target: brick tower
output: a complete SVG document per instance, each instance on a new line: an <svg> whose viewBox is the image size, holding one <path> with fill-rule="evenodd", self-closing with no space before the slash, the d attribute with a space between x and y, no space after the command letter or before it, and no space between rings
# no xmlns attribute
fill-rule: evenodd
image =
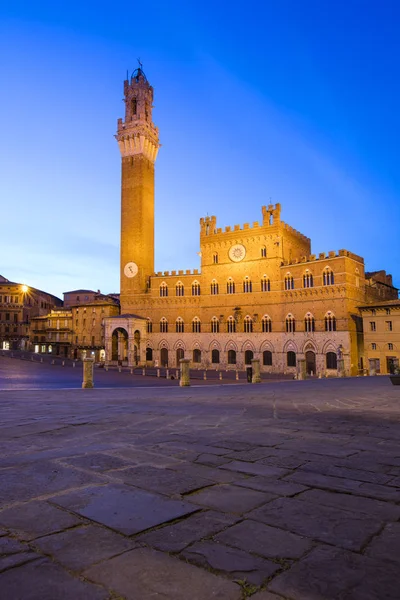
<svg viewBox="0 0 400 600"><path fill-rule="evenodd" d="M159 146L158 130L152 121L153 88L148 82L139 62L139 67L133 73L130 79L124 81L125 120L119 119L116 138L120 149L122 161L121 184L121 229L120 274L121 313L133 312L138 296L147 293L149 278L154 272L154 166Z"/></svg>

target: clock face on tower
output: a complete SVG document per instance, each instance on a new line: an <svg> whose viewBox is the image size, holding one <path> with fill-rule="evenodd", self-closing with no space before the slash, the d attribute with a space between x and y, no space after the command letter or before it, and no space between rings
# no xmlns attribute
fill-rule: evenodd
<svg viewBox="0 0 400 600"><path fill-rule="evenodd" d="M138 271L138 267L136 263L132 262L129 262L125 265L124 269L124 273L126 277L131 278L135 277L137 275Z"/></svg>
<svg viewBox="0 0 400 600"><path fill-rule="evenodd" d="M245 255L246 255L246 251L245 247L241 244L235 244L229 249L229 253L228 254L231 261L235 262L239 262L244 259Z"/></svg>

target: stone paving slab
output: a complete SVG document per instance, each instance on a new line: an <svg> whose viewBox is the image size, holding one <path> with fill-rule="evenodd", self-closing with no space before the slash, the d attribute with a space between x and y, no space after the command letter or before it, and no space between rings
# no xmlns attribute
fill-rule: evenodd
<svg viewBox="0 0 400 600"><path fill-rule="evenodd" d="M153 600L157 598L170 598L174 600L214 600L240 600L242 596L239 586L232 582L162 553L148 549L136 549L98 565L84 572L84 576L90 580L101 583L121 595L127 600Z"/></svg>
<svg viewBox="0 0 400 600"><path fill-rule="evenodd" d="M56 504L106 526L127 535L131 535L194 512L199 509L190 503L169 499L165 497L127 486L119 485L111 485L107 487L93 487L50 499Z"/></svg>
<svg viewBox="0 0 400 600"><path fill-rule="evenodd" d="M232 471L254 475L259 475L265 477L271 477L275 478L280 477L286 475L290 472L290 469L284 469L276 467L272 467L268 465L264 465L260 463L250 463L239 461L233 461L220 467L220 469Z"/></svg>
<svg viewBox="0 0 400 600"><path fill-rule="evenodd" d="M371 542L364 553L372 558L374 558L385 561L394 562L400 567L400 523L388 523L385 527L383 531L371 541Z"/></svg>
<svg viewBox="0 0 400 600"><path fill-rule="evenodd" d="M275 573L281 569L281 566L273 562L253 555L247 552L218 543L210 542L199 542L194 544L182 553L185 558L198 564L204 567L210 567L217 571L223 572L227 575L236 579L260 586Z"/></svg>
<svg viewBox="0 0 400 600"><path fill-rule="evenodd" d="M87 470L92 470L95 472L106 472L110 470L119 469L127 467L132 463L115 456L99 453L94 453L92 454L87 454L80 456L64 459L67 464Z"/></svg>
<svg viewBox="0 0 400 600"><path fill-rule="evenodd" d="M276 497L272 494L259 492L254 490L241 488L237 486L228 484L224 484L213 486L192 494L187 498L190 502L216 510L221 512L234 513L239 515L248 512L254 508L268 502Z"/></svg>
<svg viewBox="0 0 400 600"><path fill-rule="evenodd" d="M247 479L238 480L233 482L236 486L244 487L265 492L268 492L275 496L289 496L296 495L307 490L308 488L299 484L289 482L277 479L266 478L261 476L255 476Z"/></svg>
<svg viewBox="0 0 400 600"><path fill-rule="evenodd" d="M314 549L309 555L285 572L277 576L268 586L270 590L293 600L335 600L339 599L344 600L399 600L399 582L398 565L392 565L384 561L377 561L361 555L336 548L326 546L322 546Z"/></svg>
<svg viewBox="0 0 400 600"><path fill-rule="evenodd" d="M1 574L0 587L0 600L108 600L110 594L99 586L81 580L69 574L60 566L47 559L40 559L6 571Z"/></svg>
<svg viewBox="0 0 400 600"><path fill-rule="evenodd" d="M9 530L20 539L29 541L39 537L60 531L82 523L78 517L53 506L46 502L42 501L32 501L30 502L0 511L0 523L8 527Z"/></svg>
<svg viewBox="0 0 400 600"><path fill-rule="evenodd" d="M337 545L347 549L360 551L369 538L380 531L383 522L371 516L343 510L337 507L314 504L311 511L309 503L297 498L280 498L248 513L249 518L324 542Z"/></svg>
<svg viewBox="0 0 400 600"><path fill-rule="evenodd" d="M201 477L183 472L179 472L169 469L157 468L150 466L140 466L118 471L114 476L126 483L150 491L165 495L180 495L212 485L212 482Z"/></svg>

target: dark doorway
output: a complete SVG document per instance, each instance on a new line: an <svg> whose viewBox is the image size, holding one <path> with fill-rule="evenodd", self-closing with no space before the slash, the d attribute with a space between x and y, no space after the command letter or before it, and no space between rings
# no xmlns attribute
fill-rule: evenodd
<svg viewBox="0 0 400 600"><path fill-rule="evenodd" d="M311 374L315 375L316 373L316 356L314 352L312 351L308 351L305 353L306 363L306 371L308 375L312 375Z"/></svg>
<svg viewBox="0 0 400 600"><path fill-rule="evenodd" d="M180 364L180 360L184 358L184 351L182 348L178 348L176 351L176 361L178 368Z"/></svg>
<svg viewBox="0 0 400 600"><path fill-rule="evenodd" d="M168 365L168 349L166 348L162 348L160 352L160 356L161 366L163 367L167 367Z"/></svg>
<svg viewBox="0 0 400 600"><path fill-rule="evenodd" d="M254 355L253 351L249 350L246 350L245 353L245 365L251 365L251 362L254 356Z"/></svg>
<svg viewBox="0 0 400 600"><path fill-rule="evenodd" d="M153 349L149 347L147 347L146 350L146 361L152 361L153 359Z"/></svg>

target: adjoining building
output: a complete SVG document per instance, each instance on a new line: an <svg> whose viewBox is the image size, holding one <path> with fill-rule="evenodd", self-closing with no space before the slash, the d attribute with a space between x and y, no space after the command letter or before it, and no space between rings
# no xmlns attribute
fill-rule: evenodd
<svg viewBox="0 0 400 600"><path fill-rule="evenodd" d="M364 341L364 349L365 365L370 374L386 374L393 373L400 363L400 300L387 300L364 305L359 307L363 319Z"/></svg>
<svg viewBox="0 0 400 600"><path fill-rule="evenodd" d="M28 348L30 333L30 325L31 321L34 317L46 314L55 307L62 306L62 300L51 294L23 284L10 281L4 277L0 275L0 350L24 350Z"/></svg>
<svg viewBox="0 0 400 600"><path fill-rule="evenodd" d="M32 319L30 330L30 348L33 352L75 359L81 359L87 357L92 357L98 362L104 361L105 357L104 330L104 318L119 315L119 305L118 294L107 295L91 290L76 290L64 293L64 304L62 308L53 309L46 314Z"/></svg>
<svg viewBox="0 0 400 600"><path fill-rule="evenodd" d="M281 204L262 206L262 220L220 229L215 216L200 218L200 245L201 269L154 272L154 166L160 144L158 130L152 121L153 90L140 67L124 83L125 119L119 119L116 137L122 158L121 195L121 253L120 257L121 315L116 318L106 318L106 361L122 361L130 365L141 363L178 366L181 358L190 358L194 366L221 368L244 368L253 358L260 358L262 369L269 372L295 372L299 358L305 359L308 373L336 374L338 354L344 361L345 373L356 375L363 367L362 320L357 306L384 299L398 298L397 290L384 272L365 274L363 258L345 249L314 255L311 249L311 240L281 220Z"/></svg>

